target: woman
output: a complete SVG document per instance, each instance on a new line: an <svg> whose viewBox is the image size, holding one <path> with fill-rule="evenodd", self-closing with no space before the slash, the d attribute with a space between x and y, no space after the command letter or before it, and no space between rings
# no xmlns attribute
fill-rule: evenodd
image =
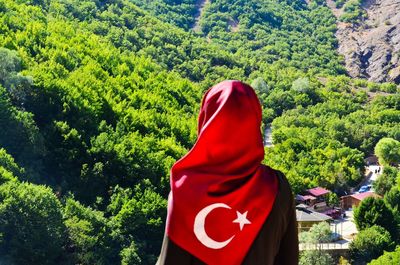
<svg viewBox="0 0 400 265"><path fill-rule="evenodd" d="M281 264L285 265L298 264L298 242L293 197L287 180L281 173L261 164L264 157L264 150L262 136L260 129L262 115L260 103L253 89L240 81L225 81L209 89L203 98L198 123L198 139L192 149L181 159L175 163L171 170L171 191L168 202L168 213L165 236L160 256L157 264L169 265L204 264L225 264L229 265L244 264L258 265Z"/></svg>

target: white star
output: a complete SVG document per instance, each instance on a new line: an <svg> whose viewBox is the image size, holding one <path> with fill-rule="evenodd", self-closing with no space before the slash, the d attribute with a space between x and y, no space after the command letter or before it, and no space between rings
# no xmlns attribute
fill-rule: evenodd
<svg viewBox="0 0 400 265"><path fill-rule="evenodd" d="M251 224L251 222L247 219L247 215L248 211L247 211L243 214L241 214L241 213L237 211L237 219L234 220L233 223L239 223L240 227L240 230L242 230L245 224Z"/></svg>

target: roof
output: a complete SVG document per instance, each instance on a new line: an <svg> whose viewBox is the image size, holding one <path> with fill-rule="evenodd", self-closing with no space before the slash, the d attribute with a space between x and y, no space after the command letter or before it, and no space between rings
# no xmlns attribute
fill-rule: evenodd
<svg viewBox="0 0 400 265"><path fill-rule="evenodd" d="M304 200L312 200L316 199L316 197L309 195L305 195L303 196L302 196Z"/></svg>
<svg viewBox="0 0 400 265"><path fill-rule="evenodd" d="M378 159L376 155L371 155L373 156L370 156L364 159L365 162L376 163L378 162Z"/></svg>
<svg viewBox="0 0 400 265"><path fill-rule="evenodd" d="M303 204L298 204L297 206L296 204L296 209L299 208L307 208L310 206Z"/></svg>
<svg viewBox="0 0 400 265"><path fill-rule="evenodd" d="M316 188L308 189L307 192L316 197L324 195L330 193L330 191L321 187L314 187Z"/></svg>
<svg viewBox="0 0 400 265"><path fill-rule="evenodd" d="M320 213L307 209L299 207L296 207L296 217L297 221L302 222L318 222L332 220L332 219L330 216Z"/></svg>
<svg viewBox="0 0 400 265"><path fill-rule="evenodd" d="M349 195L352 197L356 199L361 201L366 198L369 197L375 197L380 196L375 193L370 191L368 192L367 192L355 194Z"/></svg>
<svg viewBox="0 0 400 265"><path fill-rule="evenodd" d="M296 200L301 201L312 200L317 199L313 196L309 195L301 195L297 194L296 196Z"/></svg>

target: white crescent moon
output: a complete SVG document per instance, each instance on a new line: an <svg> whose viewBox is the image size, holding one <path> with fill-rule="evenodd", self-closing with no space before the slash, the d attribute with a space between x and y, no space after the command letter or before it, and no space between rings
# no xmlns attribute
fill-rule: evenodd
<svg viewBox="0 0 400 265"><path fill-rule="evenodd" d="M233 236L227 240L222 242L219 242L212 239L208 236L205 230L205 220L209 213L215 209L218 208L225 208L230 209L232 208L223 203L216 203L208 206L202 209L196 216L194 224L194 232L198 240L204 245L209 248L216 249L220 249L228 245L235 236Z"/></svg>

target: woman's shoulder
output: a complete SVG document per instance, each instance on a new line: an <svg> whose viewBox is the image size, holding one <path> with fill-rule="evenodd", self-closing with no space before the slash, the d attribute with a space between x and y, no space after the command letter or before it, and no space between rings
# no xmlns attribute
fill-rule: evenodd
<svg viewBox="0 0 400 265"><path fill-rule="evenodd" d="M276 195L274 206L280 213L286 216L286 215L290 214L291 211L294 206L294 198L292 190L289 182L287 178L283 172L279 170L273 169L272 169L275 174L278 181L278 191Z"/></svg>
<svg viewBox="0 0 400 265"><path fill-rule="evenodd" d="M285 186L286 187L290 189L290 185L288 180L284 173L278 170L273 169L275 170L274 171L278 179L280 184Z"/></svg>
<svg viewBox="0 0 400 265"><path fill-rule="evenodd" d="M274 173L278 181L278 189L280 193L288 194L292 194L291 188L288 180L284 173L282 171L275 169L272 168L268 166L264 166L266 167L272 172Z"/></svg>

